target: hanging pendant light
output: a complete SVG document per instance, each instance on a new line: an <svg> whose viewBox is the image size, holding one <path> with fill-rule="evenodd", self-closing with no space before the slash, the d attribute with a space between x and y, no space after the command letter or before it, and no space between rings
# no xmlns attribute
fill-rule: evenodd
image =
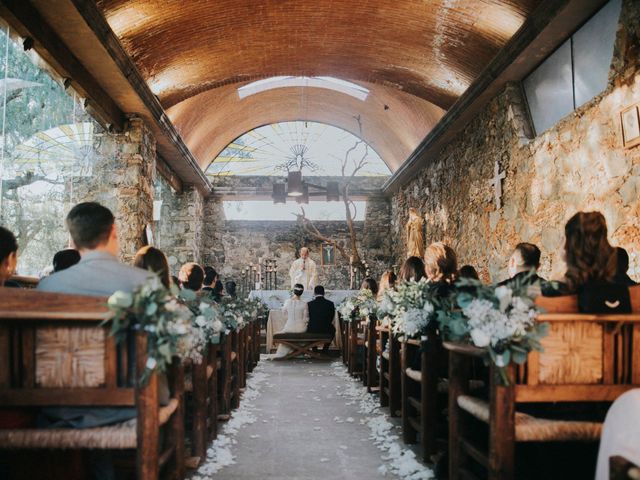
<svg viewBox="0 0 640 480"><path fill-rule="evenodd" d="M283 183L274 183L273 186L272 198L275 204L286 204L286 185Z"/></svg>
<svg viewBox="0 0 640 480"><path fill-rule="evenodd" d="M303 189L302 187L303 194L300 196L296 197L296 202L299 204L308 204L309 202L309 187L307 184L303 184Z"/></svg>
<svg viewBox="0 0 640 480"><path fill-rule="evenodd" d="M327 193L326 197L327 201L339 201L340 199L339 188L339 182L335 182L331 181L333 182L327 182L326 189L326 193Z"/></svg>
<svg viewBox="0 0 640 480"><path fill-rule="evenodd" d="M287 192L289 196L297 197L303 195L303 190L302 175L301 171L295 171L293 172L289 172L287 182L288 192Z"/></svg>

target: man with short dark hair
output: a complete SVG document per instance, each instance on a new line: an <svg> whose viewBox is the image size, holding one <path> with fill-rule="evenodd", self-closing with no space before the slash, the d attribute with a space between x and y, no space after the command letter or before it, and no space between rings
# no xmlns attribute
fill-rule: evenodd
<svg viewBox="0 0 640 480"><path fill-rule="evenodd" d="M118 259L119 245L114 216L110 210L96 202L86 202L74 206L67 215L66 222L74 244L81 257L78 263L62 271L54 273L39 282L37 289L42 291L95 296L109 296L118 291L132 292L154 274L148 271L121 263ZM42 427L55 428L90 428L112 424L135 418L137 409L128 407L48 407L42 409L38 422ZM90 452L90 464L93 478L106 479L110 480L116 478L110 451L95 450ZM169 393L166 377L162 374L159 379L159 396L161 405L169 402ZM129 351L129 369L135 364L135 351Z"/></svg>
<svg viewBox="0 0 640 480"><path fill-rule="evenodd" d="M179 272L178 276L183 288L198 292L202 289L204 277L204 271L200 265L194 262L190 262L183 265Z"/></svg>
<svg viewBox="0 0 640 480"><path fill-rule="evenodd" d="M333 324L335 313L335 304L325 298L325 290L323 286L319 285L314 288L314 300L308 302L309 320L307 331L309 333L328 334L335 335L335 328ZM324 344L323 352L327 352L331 342Z"/></svg>
<svg viewBox="0 0 640 480"><path fill-rule="evenodd" d="M630 278L628 274L629 262L629 257L628 253L624 248L620 247L616 247L617 263L617 272L612 282L628 286L633 286L638 284L634 280Z"/></svg>
<svg viewBox="0 0 640 480"><path fill-rule="evenodd" d="M215 282L219 279L217 271L213 267L209 266L204 266L204 275L203 286L202 290L212 294L214 289Z"/></svg>
<svg viewBox="0 0 640 480"><path fill-rule="evenodd" d="M537 246L531 243L524 242L517 244L508 262L508 269L510 278L499 283L499 285L505 285L519 279L528 278L528 283L545 282L543 278L537 275L537 270L540 265L541 251Z"/></svg>
<svg viewBox="0 0 640 480"><path fill-rule="evenodd" d="M37 288L43 291L96 296L109 296L118 290L130 292L145 282L153 273L124 264L118 260L119 244L114 216L110 210L96 202L86 202L74 206L67 215L66 223L75 247L79 252L81 259L77 264L42 279Z"/></svg>

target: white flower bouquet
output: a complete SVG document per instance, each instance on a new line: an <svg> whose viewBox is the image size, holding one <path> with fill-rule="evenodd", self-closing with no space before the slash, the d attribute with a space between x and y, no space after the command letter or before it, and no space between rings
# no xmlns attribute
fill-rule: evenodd
<svg viewBox="0 0 640 480"><path fill-rule="evenodd" d="M372 315L376 314L378 308L376 299L371 291L367 289L362 289L357 294L347 298L339 305L338 310L340 314L345 321L350 321L357 316L360 318L368 318Z"/></svg>
<svg viewBox="0 0 640 480"><path fill-rule="evenodd" d="M436 306L440 306L448 298L436 295L432 285L423 279L417 282L413 280L399 283L395 290L386 290L378 308L378 317L388 321L394 334L409 337L417 337L425 332L429 324L435 317Z"/></svg>
<svg viewBox="0 0 640 480"><path fill-rule="evenodd" d="M455 309L442 309L437 312L439 323L447 338L455 340L465 340L478 347L486 350L490 359L500 370L503 381L507 383L505 368L511 362L519 364L526 362L529 352L535 350L542 351L540 339L547 334L548 324L542 324L535 321L538 310L534 303L534 296L529 293L529 284L515 282L507 286L486 286L474 279L461 279L456 284L457 289Z"/></svg>

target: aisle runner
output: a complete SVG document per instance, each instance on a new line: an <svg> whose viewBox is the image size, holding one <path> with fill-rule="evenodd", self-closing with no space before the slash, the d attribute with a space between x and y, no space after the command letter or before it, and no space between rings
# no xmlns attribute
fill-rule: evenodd
<svg viewBox="0 0 640 480"><path fill-rule="evenodd" d="M393 433L394 426L389 420L389 416L380 408L378 397L368 393L366 387L363 387L361 382L351 377L342 363L338 361L332 364L334 375L343 379L346 385L342 391L338 390L337 395L348 399L347 406L357 404L359 413L365 416L361 423L368 426L371 432L370 437L377 448L384 452L382 459L385 463L378 468L379 472L383 474L392 473L406 480L425 480L434 478L433 471L418 461L413 451L405 448L399 440L399 436ZM340 418L336 417L334 421L341 422ZM354 421L351 417L345 421Z"/></svg>
<svg viewBox="0 0 640 480"><path fill-rule="evenodd" d="M237 442L234 438L237 433L243 426L256 422L256 407L254 401L259 395L264 382L268 379L269 375L261 371L264 364L264 359L247 378L245 391L241 397L240 406L233 412L230 420L220 430L217 437L207 451L207 458L190 480L207 480L224 467L236 463L232 451L232 446Z"/></svg>
<svg viewBox="0 0 640 480"><path fill-rule="evenodd" d="M370 430L369 440L382 452L382 465L377 469L381 475L397 476L404 480L426 480L434 478L432 471L417 460L414 452L404 447L398 435L393 433L396 427L389 421L389 417L379 406L377 397L368 393L361 383L350 376L341 362L337 361L331 364L316 364L313 371L308 372L310 377L333 375L341 380L334 395L345 400L344 416L332 419L337 423L352 423L356 421L351 415L358 413L364 416L359 422ZM232 450L237 442L235 437L239 430L245 426L256 422L260 409L256 407L255 401L259 396L263 387L273 386L267 381L271 376L263 371L265 364L263 360L248 378L246 389L241 399L240 407L233 412L231 418L223 427L207 452L207 459L191 477L191 480L208 480L214 478L215 474L225 467L236 463ZM309 389L310 393L314 394L313 401L320 401L320 397L315 394L316 389ZM330 458L321 458L320 462L329 462ZM347 445L340 445L341 449L347 450ZM257 459L245 459L241 461L254 461ZM259 438L257 434L250 438ZM316 426L313 430L321 430ZM327 398L333 396L328 393Z"/></svg>

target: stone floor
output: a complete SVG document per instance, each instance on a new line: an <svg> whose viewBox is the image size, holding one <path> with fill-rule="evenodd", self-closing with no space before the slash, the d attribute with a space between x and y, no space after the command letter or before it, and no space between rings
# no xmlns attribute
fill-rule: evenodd
<svg viewBox="0 0 640 480"><path fill-rule="evenodd" d="M257 421L242 427L235 437L237 443L231 449L237 462L220 470L214 477L221 480L244 479L351 479L355 480L383 478L394 478L389 474L383 476L378 470L382 462L381 453L369 438L370 431L367 426L361 424L357 404L348 405L349 400L336 394L345 387L345 381L333 374L332 361L304 360L282 361L263 361L260 368L270 376L261 388L261 396L254 401Z"/></svg>

